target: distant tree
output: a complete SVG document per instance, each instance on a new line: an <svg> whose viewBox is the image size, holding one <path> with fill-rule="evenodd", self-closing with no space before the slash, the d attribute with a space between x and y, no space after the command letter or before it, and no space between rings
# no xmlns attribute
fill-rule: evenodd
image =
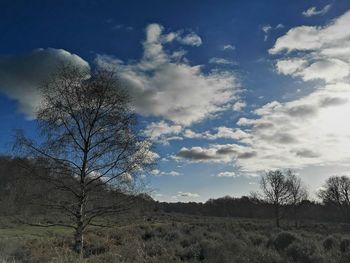
<svg viewBox="0 0 350 263"><path fill-rule="evenodd" d="M273 205L274 209L275 218L276 226L280 228L281 210L281 206L285 205L289 203L291 199L290 186L287 176L280 170L273 171L269 171L261 177L260 186L264 200Z"/></svg>
<svg viewBox="0 0 350 263"><path fill-rule="evenodd" d="M293 171L289 169L289 170L286 171L287 177L287 183L289 186L290 200L289 204L292 206L294 221L295 219L295 226L297 226L298 222L298 209L302 203L303 201L307 200L308 196L308 192L306 186L302 183L301 178L297 177Z"/></svg>
<svg viewBox="0 0 350 263"><path fill-rule="evenodd" d="M136 127L136 118L131 108L129 96L116 79L114 72L82 70L69 65L60 67L55 75L41 87L42 100L36 114L39 132L39 142L35 142L27 138L20 132L17 137L17 144L26 156L43 159L41 164L50 175L49 180L57 194L51 194L44 200L49 207L59 210L67 215L69 219L66 223L59 222L50 225L64 225L74 228L74 250L78 253L82 253L84 245L84 234L89 225L104 225L99 221L95 221L100 217L104 217L120 211L120 201L116 191L110 191L115 189L124 190L129 189L136 184L136 177L154 160L150 150L150 143L139 136ZM109 192L108 198L102 193Z"/></svg>
<svg viewBox="0 0 350 263"><path fill-rule="evenodd" d="M338 207L342 211L344 215L348 216L350 211L349 212L350 204L350 178L346 176L333 176L328 178L321 190L318 193L319 198L322 200L324 204L329 205L334 205Z"/></svg>

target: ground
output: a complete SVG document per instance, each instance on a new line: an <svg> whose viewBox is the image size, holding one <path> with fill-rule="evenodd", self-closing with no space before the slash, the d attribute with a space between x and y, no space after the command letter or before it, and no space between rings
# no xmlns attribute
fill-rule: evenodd
<svg viewBox="0 0 350 263"><path fill-rule="evenodd" d="M297 228L293 226L293 222L283 221L281 228L275 228L272 221L266 220L191 216L176 214L159 214L154 216L127 218L121 218L116 226L112 228L91 228L86 236L85 255L80 258L71 250L72 230L62 227L45 228L13 224L9 218L0 218L1 225L0 234L0 262L216 262L251 263L296 262L335 263L350 262L350 224L339 224L304 222Z"/></svg>

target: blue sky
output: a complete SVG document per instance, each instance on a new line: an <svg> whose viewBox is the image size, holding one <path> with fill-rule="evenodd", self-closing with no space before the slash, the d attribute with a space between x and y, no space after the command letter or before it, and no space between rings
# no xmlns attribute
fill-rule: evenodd
<svg viewBox="0 0 350 263"><path fill-rule="evenodd" d="M142 129L155 142L155 151L159 154L158 166L148 178L148 183L154 197L159 200L174 201L204 201L212 197L246 195L257 189L260 174L269 169L293 168L314 193L328 176L336 174L349 174L350 140L350 127L346 118L350 112L350 48L350 2L343 0L329 1L262 1L245 1L0 1L0 137L0 152L8 152L14 129L23 128L30 136L35 136L35 125L32 119L33 109L41 100L36 86L53 72L55 63L62 61L82 66L114 68L133 96Z"/></svg>

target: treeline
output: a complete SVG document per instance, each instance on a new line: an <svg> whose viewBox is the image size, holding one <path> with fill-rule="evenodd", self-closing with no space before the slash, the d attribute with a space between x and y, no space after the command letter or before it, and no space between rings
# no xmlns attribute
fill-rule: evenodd
<svg viewBox="0 0 350 263"><path fill-rule="evenodd" d="M294 222L295 227L299 225L304 221L309 220L340 222L349 222L350 216L350 178L346 176L333 176L327 179L322 188L316 193L321 202L310 201L308 198L308 190L300 179L291 169L283 171L281 170L272 170L261 176L260 181L260 191L253 193L249 197L233 198L228 196L222 198L209 200L205 203L174 203L176 204L162 203L159 204L159 209L168 212L186 213L191 214L211 216L237 217L256 218L273 218L278 228L282 219Z"/></svg>
<svg viewBox="0 0 350 263"><path fill-rule="evenodd" d="M74 203L74 198L71 193L66 191L63 186L74 188L78 186L76 182L79 179L63 172L60 176L60 184L57 184L56 174L53 174L48 171L46 165L47 160L34 158L32 159L14 158L6 156L0 156L0 216L10 216L26 223L31 223L46 220L54 219L63 225L73 221L75 219L71 215L68 204ZM97 209L101 207L113 208L113 212L124 213L142 213L144 209L148 209L153 201L148 195L133 192L133 195L129 194L119 188L102 184L94 189L90 198L92 208ZM97 179L96 184L100 183Z"/></svg>
<svg viewBox="0 0 350 263"><path fill-rule="evenodd" d="M54 207L50 206L55 198L67 203L71 202L72 197L65 192L53 187L51 177L40 163L44 160L36 159L26 160L4 156L0 156L0 210L2 216L15 216L22 219L44 218L61 218L60 222L69 221L69 213L64 213L60 207ZM142 215L149 215L153 213L177 213L202 216L235 217L265 219L275 219L275 204L262 196L254 195L237 198L228 196L216 199L210 199L204 203L189 202L185 203L180 202L174 203L159 202L155 201L147 194L136 194L131 196L111 187L102 186L92 195L94 202L93 206L106 205L111 204L114 208L118 205L119 212L135 213ZM346 195L350 193L345 192L350 185L346 183L348 179L344 177L331 177L325 184L325 188L319 193L323 202L310 201L305 197L295 206L291 203L280 204L280 220L288 220L297 225L310 220L329 222L348 222L350 217Z"/></svg>
<svg viewBox="0 0 350 263"><path fill-rule="evenodd" d="M274 219L274 209L273 204L270 204L262 200L257 200L251 197L245 196L238 198L227 196L216 199L211 199L204 203L198 203L194 202L184 203L180 202L174 203L169 203L163 202L157 203L158 210L170 213L179 213L202 216L236 217L263 219ZM302 224L305 221L312 220L330 222L345 222L348 220L335 205L327 205L313 201L305 200L299 205L299 211L297 219L298 225ZM294 225L295 217L293 211L293 207L287 205L282 207L282 219L290 219Z"/></svg>

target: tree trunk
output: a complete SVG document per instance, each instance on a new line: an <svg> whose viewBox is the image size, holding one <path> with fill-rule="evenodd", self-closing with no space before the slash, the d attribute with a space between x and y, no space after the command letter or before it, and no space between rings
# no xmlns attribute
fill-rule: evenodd
<svg viewBox="0 0 350 263"><path fill-rule="evenodd" d="M77 218L76 225L77 223L76 230L74 236L75 243L74 244L74 251L77 253L82 255L83 251L84 243L84 228L85 206L85 197L82 197L82 198L79 203L79 210L77 214Z"/></svg>
<svg viewBox="0 0 350 263"><path fill-rule="evenodd" d="M84 223L80 222L77 224L77 228L74 235L74 241L75 239L74 247L74 251L79 254L82 254L83 252L84 241L83 228L83 224Z"/></svg>

